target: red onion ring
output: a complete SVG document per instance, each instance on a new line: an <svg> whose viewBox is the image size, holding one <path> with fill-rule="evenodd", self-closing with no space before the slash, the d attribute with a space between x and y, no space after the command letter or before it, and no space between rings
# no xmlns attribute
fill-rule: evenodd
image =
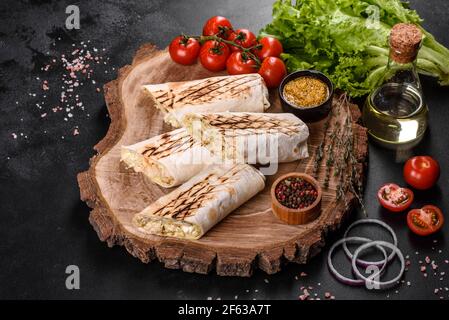
<svg viewBox="0 0 449 320"><path fill-rule="evenodd" d="M358 279L354 279L346 277L340 274L333 265L332 260L332 255L336 247L347 242L365 243L365 245L371 243L372 241L371 239L360 237L350 237L346 238L343 238L334 243L330 249L328 255L328 267L331 273L336 279L344 284L355 286L362 286L366 284L367 280ZM379 250L381 250L384 256L383 264L379 271L373 274L368 277L368 281L372 281L371 279L376 277L382 274L387 264L387 254L382 246L378 246Z"/></svg>
<svg viewBox="0 0 449 320"><path fill-rule="evenodd" d="M377 286L381 289L386 289L391 287L395 285L402 277L404 273L405 269L405 262L403 254L397 246L385 241L373 241L368 243L363 244L356 249L352 258L352 268L356 277L366 283L370 283L374 286ZM361 252L373 246L377 247L380 246L386 247L390 249L396 253L399 258L401 265L401 269L398 275L394 278L388 281L379 281L373 280L374 276L366 277L360 273L357 267L357 258ZM376 275L380 273L379 270Z"/></svg>
<svg viewBox="0 0 449 320"><path fill-rule="evenodd" d="M391 227L387 224L382 221L375 219L361 219L351 224L347 229L344 234L343 238L347 238L350 230L356 226L362 224L375 224L379 225L388 231L391 235L393 239L393 244L396 248L398 244L397 236ZM384 262L383 260L379 261L372 261L374 262L367 261L360 259L356 260L357 265L364 267L373 266L381 266ZM352 260L353 259L353 255L348 248L346 242L343 242L343 248L348 258ZM396 252L393 250L391 254L388 257L387 262L391 262L395 256ZM380 250L379 246L375 247Z"/></svg>

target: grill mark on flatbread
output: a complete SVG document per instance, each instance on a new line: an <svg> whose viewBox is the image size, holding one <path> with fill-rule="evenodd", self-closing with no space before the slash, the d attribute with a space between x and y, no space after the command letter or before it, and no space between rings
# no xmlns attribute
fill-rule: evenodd
<svg viewBox="0 0 449 320"><path fill-rule="evenodd" d="M171 143L166 146L161 146L151 147L144 151L143 155L147 157L152 157L157 159L161 159L174 154L182 152L192 147L196 143L191 139L185 139L184 141L180 141Z"/></svg>
<svg viewBox="0 0 449 320"><path fill-rule="evenodd" d="M193 211L194 212L201 207L204 201L212 198L212 194L214 187L210 185L199 190L194 194L189 194L189 198L193 196L196 201L194 202L189 199L183 199L181 203L185 206L181 206L180 210L177 210L171 217L178 220L182 220L189 216L193 215ZM227 179L222 182L225 183Z"/></svg>
<svg viewBox="0 0 449 320"><path fill-rule="evenodd" d="M179 96L185 94L184 98L195 92L200 91L205 88L204 84L206 84L212 80L210 79L206 79L202 81L185 90L176 95ZM167 99L161 101L158 97L155 97L156 101L161 104L166 108L166 112L170 112L173 108L174 101L176 97L173 95L170 96L168 93L173 91L173 89L170 89L170 91L161 96L160 97L164 96L165 94L167 95ZM210 84L209 85L220 82L225 80L227 79L220 79ZM159 92L161 91L157 91L155 92ZM155 96L155 94L152 95ZM179 101L178 99L177 102Z"/></svg>
<svg viewBox="0 0 449 320"><path fill-rule="evenodd" d="M207 195L209 195L213 189L212 185L208 184L209 180L217 176L213 174L210 174L203 180L193 185L190 189L186 190L179 195L177 199L173 199L172 203L161 208L152 214L160 216L165 216L170 215L170 217L179 220L185 219L186 217L191 215L189 212L199 208L201 206Z"/></svg>
<svg viewBox="0 0 449 320"><path fill-rule="evenodd" d="M186 89L182 91L180 91L180 94L184 93L185 94L190 94L200 90L203 88L204 84L212 80L210 78L206 78L199 81L199 82ZM216 81L221 81L224 79L220 79Z"/></svg>
<svg viewBox="0 0 449 320"><path fill-rule="evenodd" d="M158 159L160 159L176 153L182 152L194 146L196 143L192 137L186 133L182 135L175 136L168 134L166 134L161 137L161 143L158 145L153 145L145 146L141 154L146 157L152 157ZM165 141L163 140L168 139Z"/></svg>
<svg viewBox="0 0 449 320"><path fill-rule="evenodd" d="M154 97L157 99L159 99L163 97L168 97L168 92L163 90L158 90L160 91L155 91L154 93ZM162 93L161 95L157 96L156 93L159 93L157 92Z"/></svg>
<svg viewBox="0 0 449 320"><path fill-rule="evenodd" d="M252 88L259 86L259 84L255 84L257 85L247 86L240 91L241 90L237 91L234 92L233 94L232 92L230 97L234 97L242 94L246 91L248 91ZM255 81L258 79L253 80Z"/></svg>
<svg viewBox="0 0 449 320"><path fill-rule="evenodd" d="M242 130L240 135L249 135L244 132L247 132L253 134L266 134L267 132L271 134L278 133L282 133L288 135L293 135L300 132L299 126L290 121L277 119L265 114L256 116L254 115L245 115L241 116L233 114L227 115L210 114L202 116L208 123L211 127L216 127L220 133L231 136L231 132L235 132L235 130Z"/></svg>
<svg viewBox="0 0 449 320"><path fill-rule="evenodd" d="M158 101L162 104L165 103L165 102L170 100L172 98L167 98L164 100L162 100Z"/></svg>
<svg viewBox="0 0 449 320"><path fill-rule="evenodd" d="M245 76L234 79L231 79L227 78L227 83L226 83L221 86L217 87L203 95L194 95L192 101L198 100L205 95L210 94L217 91L219 92L219 94L213 96L214 98L226 92L236 88L240 86L242 86L253 81L256 81L260 79L256 78L252 77L254 76ZM244 81L242 82L230 87L229 86L239 81ZM220 89L224 91L219 91Z"/></svg>
<svg viewBox="0 0 449 320"><path fill-rule="evenodd" d="M186 190L179 194L177 198L174 200L150 214L164 217L169 216L177 220L182 220L188 217L195 215L198 209L202 207L204 201L211 199L217 186L224 186L230 183L236 175L244 169L244 166L240 165L236 165L222 175L218 176L212 173L207 176L202 180L193 185L190 189ZM218 180L211 182L209 181L214 178Z"/></svg>
<svg viewBox="0 0 449 320"><path fill-rule="evenodd" d="M167 90L159 90L152 93L152 95L155 101L167 109L170 108L173 103L173 99L174 99L173 95L169 95L172 91L172 89ZM158 95L156 94L161 93L163 94Z"/></svg>
<svg viewBox="0 0 449 320"><path fill-rule="evenodd" d="M217 90L224 89L228 88L230 84L239 81L245 81L238 85L243 85L250 79L254 77L242 76L240 77L224 78L204 85L203 87L197 90L188 93L184 92L180 92L177 97L175 102L178 103L182 102L186 103L193 103L199 100L203 97L204 102L204 96L206 96ZM207 99L210 100L212 99Z"/></svg>
<svg viewBox="0 0 449 320"><path fill-rule="evenodd" d="M263 129L220 129L219 132L223 135L225 139L230 138L249 136L258 135L273 135L281 133L283 134L290 135L294 132L297 128L293 126L289 127L285 127L277 129L267 129L269 130Z"/></svg>
<svg viewBox="0 0 449 320"><path fill-rule="evenodd" d="M241 89L239 90L235 90L235 92L231 94L232 97L238 95L247 90L251 87L247 85L250 83L258 80L260 79L253 79L249 80L244 81L246 82L239 83L231 87L228 86L233 82L226 84L226 85L210 91L202 96L198 97L195 97L196 101L197 100L201 102L205 102L210 101L214 99L217 99L219 96L229 92L237 88ZM206 96L209 95L209 97L204 98L204 96ZM236 81L243 80L243 78L238 80ZM211 93L214 92L213 96Z"/></svg>
<svg viewBox="0 0 449 320"><path fill-rule="evenodd" d="M179 102L192 95L211 86L227 80L227 78L222 78L217 80L215 79L206 79L206 80L187 89L183 91L181 91L176 95L180 98L176 101Z"/></svg>
<svg viewBox="0 0 449 320"><path fill-rule="evenodd" d="M226 83L220 86L216 86L216 84L213 86L208 86L209 91L199 94L191 95L182 99L190 98L184 102L189 103L193 103L198 101L201 102L205 102L210 101L225 93L229 90L231 90L249 83L259 79L250 79L253 77L243 77L236 79L224 79L227 80L231 80ZM238 84L231 87L228 87L232 84L239 81L244 81ZM219 94L211 95L214 92ZM178 103L181 100L177 100Z"/></svg>

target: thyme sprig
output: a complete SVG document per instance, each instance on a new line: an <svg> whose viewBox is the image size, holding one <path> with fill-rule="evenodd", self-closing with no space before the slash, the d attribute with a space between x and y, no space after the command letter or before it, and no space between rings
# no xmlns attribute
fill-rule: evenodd
<svg viewBox="0 0 449 320"><path fill-rule="evenodd" d="M341 160L342 161L342 165L346 167L344 171L347 171L347 179L340 179L338 182L344 184L336 189L344 190L344 192L350 191L356 198L358 202L363 213L367 216L367 214L363 199L363 189L362 180L359 173L357 171L357 167L358 162L355 155L354 145L354 141L353 122L351 110L349 108L349 102L344 94L346 101L343 105L346 110L346 116L344 125L346 134L343 138L343 145L345 149L344 156ZM347 207L346 198L345 200L345 204Z"/></svg>
<svg viewBox="0 0 449 320"><path fill-rule="evenodd" d="M323 159L324 153L324 149L326 142L327 132L329 128L330 124L331 121L334 114L333 108L332 108L324 125L324 133L323 138L320 143L316 151L316 160L314 164L313 172L313 176L316 178L318 177L319 171L320 166Z"/></svg>
<svg viewBox="0 0 449 320"><path fill-rule="evenodd" d="M358 162L355 155L352 116L349 106L349 99L346 94L342 94L337 101L336 107L332 109L333 113L329 116L324 126L325 133L321 142L316 151L316 159L313 172L316 178L318 175L320 166L324 158L326 158L325 171L324 187L328 189L332 170L334 168L333 176L339 180L336 189L336 197L337 201L343 200L346 208L348 206L346 194L349 190L356 198L363 212L366 216L366 211L363 200L363 187L360 175L357 171L357 167ZM342 114L346 116L342 123L336 120L332 128L332 132L327 132L333 117L339 118Z"/></svg>
<svg viewBox="0 0 449 320"><path fill-rule="evenodd" d="M330 142L327 148L327 152L328 156L326 163L326 170L325 174L324 187L327 188L329 187L329 183L331 170L333 168L335 160L334 155L334 148L336 139L339 135L340 133L339 124L337 121L335 125L336 129L331 133L330 138Z"/></svg>

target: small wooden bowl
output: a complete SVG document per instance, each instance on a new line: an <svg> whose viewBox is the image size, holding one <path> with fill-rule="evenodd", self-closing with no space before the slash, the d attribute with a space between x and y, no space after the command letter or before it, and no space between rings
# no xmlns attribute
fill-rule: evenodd
<svg viewBox="0 0 449 320"><path fill-rule="evenodd" d="M306 224L313 221L320 215L321 211L322 190L317 180L316 180L311 176L307 174L294 172L283 175L276 180L272 185L271 190L272 210L277 217L283 221L291 225ZM281 204L277 199L275 193L275 189L278 184L283 180L290 177L298 177L303 179L312 184L315 189L316 189L318 194L316 199L313 204L308 207L301 209L295 209L289 208Z"/></svg>

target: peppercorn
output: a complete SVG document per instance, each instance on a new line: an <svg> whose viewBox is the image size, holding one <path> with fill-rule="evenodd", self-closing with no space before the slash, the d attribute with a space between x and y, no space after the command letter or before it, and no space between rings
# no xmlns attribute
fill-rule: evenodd
<svg viewBox="0 0 449 320"><path fill-rule="evenodd" d="M280 203L286 207L294 209L302 209L312 205L318 197L318 193L314 186L310 183L302 178L296 177L290 177L281 181L275 188L275 194L277 199Z"/></svg>

